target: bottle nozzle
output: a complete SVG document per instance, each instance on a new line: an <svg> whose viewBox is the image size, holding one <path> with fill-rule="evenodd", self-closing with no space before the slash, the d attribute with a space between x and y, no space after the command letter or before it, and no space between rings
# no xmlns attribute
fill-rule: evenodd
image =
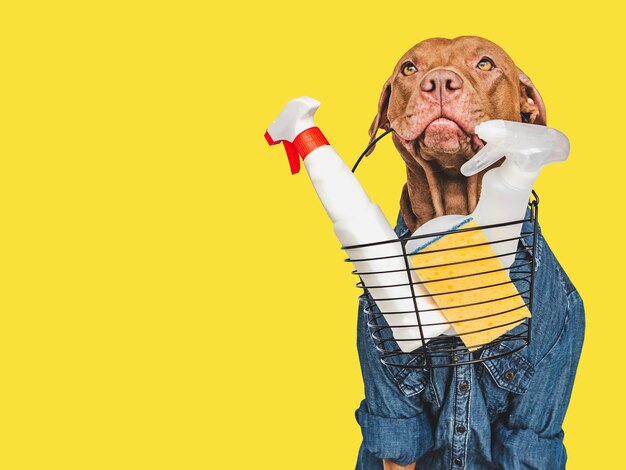
<svg viewBox="0 0 626 470"><path fill-rule="evenodd" d="M265 132L265 138L269 145L275 145L282 142L286 151L292 175L298 173L300 169L300 156L303 160L306 155L316 148L328 144L328 142L319 129L315 125L313 117L320 105L319 101L306 96L290 100Z"/></svg>
<svg viewBox="0 0 626 470"><path fill-rule="evenodd" d="M485 169L504 156L516 164L520 172L538 172L545 164L566 160L569 153L569 141L563 133L555 129L540 125L501 120L490 120L477 125L475 129L476 134L488 143L479 152L461 167L462 175L471 176Z"/></svg>
<svg viewBox="0 0 626 470"><path fill-rule="evenodd" d="M320 105L320 102L312 98L306 96L302 96L291 100L287 103L276 118L269 127L267 131L273 141L285 141L292 142L300 133L309 128L315 126L313 117Z"/></svg>

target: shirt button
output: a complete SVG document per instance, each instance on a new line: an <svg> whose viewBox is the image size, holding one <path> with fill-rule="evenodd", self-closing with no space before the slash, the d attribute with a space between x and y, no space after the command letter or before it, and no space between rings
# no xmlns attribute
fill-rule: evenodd
<svg viewBox="0 0 626 470"><path fill-rule="evenodd" d="M465 381L464 381L459 384L458 389L462 392L464 392L468 390L469 388L469 384Z"/></svg>
<svg viewBox="0 0 626 470"><path fill-rule="evenodd" d="M463 433L467 430L466 429L463 425L459 425L456 427L456 431L459 433Z"/></svg>
<svg viewBox="0 0 626 470"><path fill-rule="evenodd" d="M509 370L505 372L504 377L507 381L509 381L513 379L515 375L515 373L511 370Z"/></svg>
<svg viewBox="0 0 626 470"><path fill-rule="evenodd" d="M458 466L462 466L462 460L459 458L455 458L454 460L454 464Z"/></svg>

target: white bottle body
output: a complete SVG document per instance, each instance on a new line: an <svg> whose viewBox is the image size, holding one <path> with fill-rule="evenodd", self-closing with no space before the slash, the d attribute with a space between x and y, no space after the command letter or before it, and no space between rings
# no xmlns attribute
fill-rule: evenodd
<svg viewBox="0 0 626 470"><path fill-rule="evenodd" d="M357 179L332 147L328 145L313 150L304 160L304 164L320 200L334 224L334 232L343 246L375 243L375 245L345 250L351 259L370 259L366 261L357 261L353 263L359 273L375 272L379 274L361 274L362 279L391 329L394 338L403 352L410 352L422 346L421 337L413 297L415 293L421 324L421 332L426 340L436 337L448 329L446 321L425 288L420 284L416 274L411 270L412 290L406 268L409 261L403 254L402 247L395 233L379 207L371 201ZM390 239L390 243L377 243Z"/></svg>
<svg viewBox="0 0 626 470"><path fill-rule="evenodd" d="M507 169L502 167L510 164L507 160L501 167L490 170L483 176L481 194L477 205L471 216L479 226L485 226L524 220L534 180L528 182L531 186L523 187L513 186L507 182L505 175ZM506 269L515 262L515 256L522 227L522 223L505 225L500 227L484 229L483 232Z"/></svg>

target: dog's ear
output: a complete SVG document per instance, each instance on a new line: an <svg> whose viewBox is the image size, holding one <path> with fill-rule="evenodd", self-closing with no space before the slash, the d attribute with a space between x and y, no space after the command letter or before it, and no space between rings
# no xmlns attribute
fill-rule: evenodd
<svg viewBox="0 0 626 470"><path fill-rule="evenodd" d="M518 70L520 85L520 110L522 121L524 122L536 124L546 125L546 112L544 103L537 89L528 76L519 69Z"/></svg>
<svg viewBox="0 0 626 470"><path fill-rule="evenodd" d="M387 116L387 112L391 91L391 78L387 80L383 86L382 92L379 99L378 107L378 111L369 129L370 143L375 139L378 129L389 129L390 124ZM370 155L374 150L375 146L369 149L366 155Z"/></svg>

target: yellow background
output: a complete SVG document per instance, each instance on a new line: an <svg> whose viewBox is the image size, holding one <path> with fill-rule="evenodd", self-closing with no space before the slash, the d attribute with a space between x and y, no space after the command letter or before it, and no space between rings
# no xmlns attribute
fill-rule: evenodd
<svg viewBox="0 0 626 470"><path fill-rule="evenodd" d="M1 62L0 112L1 182L0 469L195 469L250 468L353 469L361 434L352 415L363 394L355 344L357 291L329 222L305 174L291 177L282 148L268 148L262 133L288 99L305 93L323 102L316 121L349 165L363 149L381 88L399 56L422 38L476 34L498 42L534 81L547 104L549 124L564 131L572 141L570 161L545 169L538 182L543 232L585 300L587 316L586 342L565 427L570 469L617 468L622 462L624 358L623 251L624 177L623 11L616 11L617 2L590 1L583 8L570 2L459 2L41 2L4 2L0 16ZM394 222L404 173L390 139L358 171L359 179Z"/></svg>

